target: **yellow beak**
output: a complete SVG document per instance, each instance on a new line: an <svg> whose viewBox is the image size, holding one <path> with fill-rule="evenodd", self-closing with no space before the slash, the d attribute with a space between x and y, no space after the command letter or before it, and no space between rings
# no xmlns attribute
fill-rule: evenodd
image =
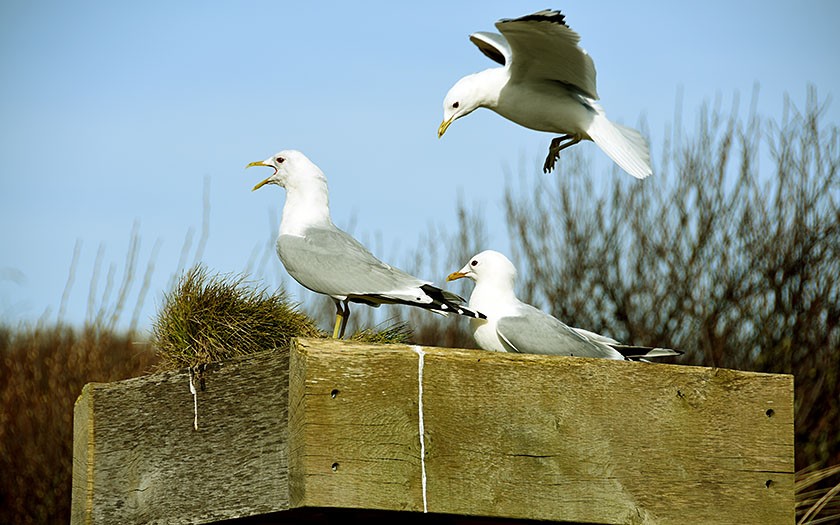
<svg viewBox="0 0 840 525"><path fill-rule="evenodd" d="M453 281L462 278L466 277L466 273L457 272L453 272L446 278L447 282Z"/></svg>
<svg viewBox="0 0 840 525"><path fill-rule="evenodd" d="M445 120L440 124L438 131L438 138L441 138L444 134L452 122L454 118L449 118L451 119Z"/></svg>
<svg viewBox="0 0 840 525"><path fill-rule="evenodd" d="M255 191L268 183L269 183L269 181L270 177L260 182L252 188L252 191Z"/></svg>
<svg viewBox="0 0 840 525"><path fill-rule="evenodd" d="M249 163L246 167L246 169L251 167L258 166L273 167L264 163L264 161L257 161ZM269 177L259 183L252 188L252 191L255 191L263 186L269 182L270 177Z"/></svg>

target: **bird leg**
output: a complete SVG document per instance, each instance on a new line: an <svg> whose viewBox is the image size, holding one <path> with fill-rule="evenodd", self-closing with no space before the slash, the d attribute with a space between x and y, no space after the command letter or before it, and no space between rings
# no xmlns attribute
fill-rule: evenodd
<svg viewBox="0 0 840 525"><path fill-rule="evenodd" d="M345 334L345 330L350 317L350 313L349 302L345 300L344 305L344 313L342 317L339 338L344 338Z"/></svg>
<svg viewBox="0 0 840 525"><path fill-rule="evenodd" d="M345 300L342 308L342 302L338 300L333 300L335 301L337 313L336 318L336 322L334 327L333 338L343 338L345 333L346 326L350 315L349 303Z"/></svg>
<svg viewBox="0 0 840 525"><path fill-rule="evenodd" d="M554 169L555 163L559 157L559 153L563 150L578 143L582 140L579 135L567 134L556 138L551 141L548 154L545 161L543 169L544 173L549 173Z"/></svg>

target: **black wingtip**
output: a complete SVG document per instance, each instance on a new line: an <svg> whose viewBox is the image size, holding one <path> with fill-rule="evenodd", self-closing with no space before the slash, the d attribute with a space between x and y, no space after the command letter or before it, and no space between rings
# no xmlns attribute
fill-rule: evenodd
<svg viewBox="0 0 840 525"><path fill-rule="evenodd" d="M681 351L666 348L623 345L610 345L626 359L635 361L667 357L675 357L685 354Z"/></svg>
<svg viewBox="0 0 840 525"><path fill-rule="evenodd" d="M448 313L453 312L463 316L479 319L486 319L486 316L465 306L454 301L455 299L464 300L457 295L427 284L420 287L428 296L432 298L433 302L425 307L430 309Z"/></svg>
<svg viewBox="0 0 840 525"><path fill-rule="evenodd" d="M501 19L498 23L515 22L524 22L533 21L554 23L568 27L568 26L565 22L565 16L558 10L546 9L527 15L512 19Z"/></svg>

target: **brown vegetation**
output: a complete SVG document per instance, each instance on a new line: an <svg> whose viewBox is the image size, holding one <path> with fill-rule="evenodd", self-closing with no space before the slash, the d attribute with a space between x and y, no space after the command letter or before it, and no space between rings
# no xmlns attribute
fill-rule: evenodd
<svg viewBox="0 0 840 525"><path fill-rule="evenodd" d="M69 515L72 463L73 405L83 386L89 382L109 382L147 373L156 359L147 344L135 341L132 336L94 327L80 330L65 326L37 326L16 328L0 327L0 473L0 523L21 524L66 523Z"/></svg>

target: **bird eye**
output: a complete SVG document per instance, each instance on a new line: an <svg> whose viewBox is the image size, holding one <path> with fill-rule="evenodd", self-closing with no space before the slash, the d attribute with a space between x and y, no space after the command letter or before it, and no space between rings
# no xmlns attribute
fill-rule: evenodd
<svg viewBox="0 0 840 525"><path fill-rule="evenodd" d="M280 164L284 162L285 160L286 159L282 157L278 157L274 160L279 164Z"/></svg>
<svg viewBox="0 0 840 525"><path fill-rule="evenodd" d="M457 101L452 104L452 108L455 109L459 108L459 104L460 105L458 101Z"/></svg>
<svg viewBox="0 0 840 525"><path fill-rule="evenodd" d="M474 267L478 265L478 261L476 260L472 260L470 263L470 265Z"/></svg>

